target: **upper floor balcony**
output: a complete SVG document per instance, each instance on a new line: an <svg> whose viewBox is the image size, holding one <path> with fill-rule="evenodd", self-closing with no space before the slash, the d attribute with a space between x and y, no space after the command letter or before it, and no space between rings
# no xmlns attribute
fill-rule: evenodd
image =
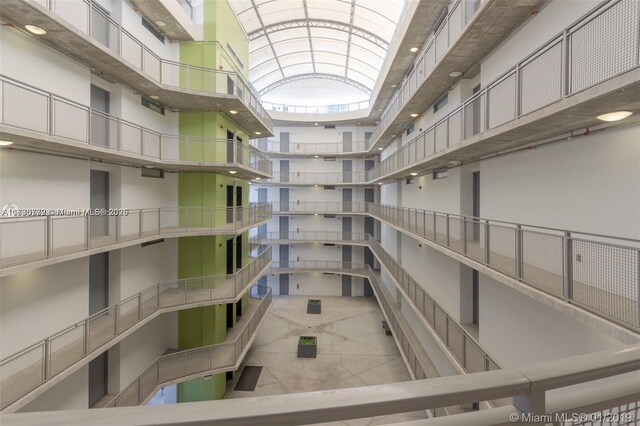
<svg viewBox="0 0 640 426"><path fill-rule="evenodd" d="M139 13L146 17L149 21L154 23L159 21L165 24L156 28L170 40L191 41L201 39L201 29L195 24L194 19L196 15L198 5L194 4L193 0L173 0L169 1L155 0L131 0L131 3Z"/></svg>
<svg viewBox="0 0 640 426"><path fill-rule="evenodd" d="M259 185L267 185L272 184L286 186L319 186L323 185L334 186L370 186L374 183L369 183L366 178L366 172L363 170L359 171L341 172L303 172L299 171L293 172L289 172L274 170L272 179L260 180Z"/></svg>
<svg viewBox="0 0 640 426"><path fill-rule="evenodd" d="M371 138L372 147L384 146L396 136L400 134L416 119L410 115L424 111L455 83L458 78L466 73L480 62L488 52L492 51L539 8L545 4L546 0L490 1L469 0L459 0L451 3L441 22L425 45L424 49L414 62L413 67L383 111L379 124Z"/></svg>
<svg viewBox="0 0 640 426"><path fill-rule="evenodd" d="M322 214L345 215L367 215L365 202L350 202L328 201L305 201L298 200L287 202L273 202L273 214L278 215L318 215Z"/></svg>
<svg viewBox="0 0 640 426"><path fill-rule="evenodd" d="M0 10L0 17L21 29L28 25L36 25L47 32L37 36L43 42L90 66L95 72L131 88L171 108L181 110L212 110L222 112L252 135L255 131L270 136L272 129L271 118L262 106L256 92L241 74L233 70L223 70L191 65L159 57L141 41L134 37L92 0L82 0L71 2L63 0L6 0ZM216 42L215 50L221 55L228 56L223 47ZM227 63L234 63L230 58Z"/></svg>
<svg viewBox="0 0 640 426"><path fill-rule="evenodd" d="M110 114L99 111L57 95L0 75L0 137L15 144L40 151L65 154L82 155L88 158L170 170L197 171L237 171L239 177L250 179L255 177L268 178L272 173L272 162L261 152L252 146L232 140L194 137L165 134ZM28 105L30 114L22 113Z"/></svg>
<svg viewBox="0 0 640 426"><path fill-rule="evenodd" d="M252 139L250 143L264 152L277 157L307 157L312 156L316 157L325 156L339 156L372 155L369 151L369 140L345 140L341 142L310 142L283 140L274 140L265 138L259 139Z"/></svg>
<svg viewBox="0 0 640 426"><path fill-rule="evenodd" d="M637 121L640 111L639 28L640 7L636 1L608 1L570 26L461 105L382 161L379 165L369 171L369 180L397 179L416 173L442 168L549 139L568 137L602 125L599 115L622 110L634 113L625 123Z"/></svg>
<svg viewBox="0 0 640 426"><path fill-rule="evenodd" d="M24 270L56 263L165 238L173 238L187 236L224 235L241 233L272 218L271 204L253 202L249 207L195 208L182 208L178 207L139 209L113 209L91 213L78 210L53 212L49 216L17 217L0 217L0 277ZM53 213L62 213L58 217Z"/></svg>

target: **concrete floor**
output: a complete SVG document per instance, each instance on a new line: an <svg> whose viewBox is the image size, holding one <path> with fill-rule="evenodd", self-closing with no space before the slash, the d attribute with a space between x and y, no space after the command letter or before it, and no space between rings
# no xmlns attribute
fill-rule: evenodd
<svg viewBox="0 0 640 426"><path fill-rule="evenodd" d="M247 356L246 365L264 366L254 392L230 391L227 398L239 398L304 392L390 383L410 380L393 338L386 335L380 323L384 318L375 298L353 297L314 297L322 300L322 313L318 315L305 314L308 296L274 296L272 307ZM368 418L332 423L346 425L375 425L395 423L426 418L424 411L399 415ZM318 354L316 359L297 359L297 338L303 335L317 336L318 342Z"/></svg>

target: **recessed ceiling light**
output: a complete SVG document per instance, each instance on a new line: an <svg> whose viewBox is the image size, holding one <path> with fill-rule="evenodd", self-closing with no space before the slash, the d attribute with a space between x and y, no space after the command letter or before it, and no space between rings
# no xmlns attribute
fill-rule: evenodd
<svg viewBox="0 0 640 426"><path fill-rule="evenodd" d="M262 132L258 131L256 131L255 134L257 135L261 135Z"/></svg>
<svg viewBox="0 0 640 426"><path fill-rule="evenodd" d="M317 183L315 186L314 184L314 187L318 187Z"/></svg>
<svg viewBox="0 0 640 426"><path fill-rule="evenodd" d="M378 150L383 150L383 147L378 147Z"/></svg>
<svg viewBox="0 0 640 426"><path fill-rule="evenodd" d="M382 185L381 181L379 184L378 182L378 185Z"/></svg>
<svg viewBox="0 0 640 426"><path fill-rule="evenodd" d="M313 156L316 158L319 158L319 156L317 155Z"/></svg>
<svg viewBox="0 0 640 426"><path fill-rule="evenodd" d="M608 122L618 121L628 117L633 114L632 112L628 111L617 111L605 114L604 114L597 116L597 119Z"/></svg>
<svg viewBox="0 0 640 426"><path fill-rule="evenodd" d="M143 167L150 169L154 168L154 166L152 165L146 165Z"/></svg>
<svg viewBox="0 0 640 426"><path fill-rule="evenodd" d="M356 125L360 125L360 122L357 122Z"/></svg>
<svg viewBox="0 0 640 426"><path fill-rule="evenodd" d="M315 212L314 216L318 216L317 212L316 214Z"/></svg>
<svg viewBox="0 0 640 426"><path fill-rule="evenodd" d="M157 100L161 97L157 95L150 95L149 97L152 99Z"/></svg>
<svg viewBox="0 0 640 426"><path fill-rule="evenodd" d="M395 88L399 85L396 84L391 85L392 88Z"/></svg>
<svg viewBox="0 0 640 426"><path fill-rule="evenodd" d="M460 77L462 74L462 72L458 71L454 71L450 73L449 72L449 76L455 78Z"/></svg>
<svg viewBox="0 0 640 426"><path fill-rule="evenodd" d="M156 23L155 24L160 27L165 27L166 25L166 23L164 21L158 20L154 22Z"/></svg>
<svg viewBox="0 0 640 426"><path fill-rule="evenodd" d="M228 172L231 174L235 174L238 172L234 170L232 170Z"/></svg>
<svg viewBox="0 0 640 426"><path fill-rule="evenodd" d="M230 110L229 113L234 115L238 113L238 111L236 110Z"/></svg>
<svg viewBox="0 0 640 426"><path fill-rule="evenodd" d="M391 134L390 137L396 137L396 135L395 134Z"/></svg>
<svg viewBox="0 0 640 426"><path fill-rule="evenodd" d="M46 34L46 30L38 26L32 25L25 25L25 28L30 32L37 35L42 35Z"/></svg>
<svg viewBox="0 0 640 426"><path fill-rule="evenodd" d="M255 180L261 180L261 178L260 177L256 177Z"/></svg>
<svg viewBox="0 0 640 426"><path fill-rule="evenodd" d="M416 172L411 172L410 175L412 176L416 176L419 174Z"/></svg>
<svg viewBox="0 0 640 426"><path fill-rule="evenodd" d="M15 142L10 141L0 140L0 146L9 146L13 144Z"/></svg>
<svg viewBox="0 0 640 426"><path fill-rule="evenodd" d="M410 52L414 53L418 51L420 49L416 47L412 47L411 49L410 47Z"/></svg>
<svg viewBox="0 0 640 426"><path fill-rule="evenodd" d="M409 115L414 118L417 117L418 117L419 114L415 113L413 113Z"/></svg>
<svg viewBox="0 0 640 426"><path fill-rule="evenodd" d="M319 123L314 123L314 126L318 126Z"/></svg>

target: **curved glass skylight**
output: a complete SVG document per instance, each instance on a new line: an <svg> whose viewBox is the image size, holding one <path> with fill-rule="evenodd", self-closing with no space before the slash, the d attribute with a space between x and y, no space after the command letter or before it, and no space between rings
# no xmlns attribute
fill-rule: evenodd
<svg viewBox="0 0 640 426"><path fill-rule="evenodd" d="M229 0L249 37L249 60L250 64L249 77L256 90L262 95L297 80L336 80L355 88L369 97L377 79L402 10L405 0Z"/></svg>

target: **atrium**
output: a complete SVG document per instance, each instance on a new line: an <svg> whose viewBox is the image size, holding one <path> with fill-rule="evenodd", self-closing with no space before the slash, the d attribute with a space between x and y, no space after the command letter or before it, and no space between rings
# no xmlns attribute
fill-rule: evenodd
<svg viewBox="0 0 640 426"><path fill-rule="evenodd" d="M640 424L640 0L0 0L0 422L3 426L72 425L367 425Z"/></svg>

